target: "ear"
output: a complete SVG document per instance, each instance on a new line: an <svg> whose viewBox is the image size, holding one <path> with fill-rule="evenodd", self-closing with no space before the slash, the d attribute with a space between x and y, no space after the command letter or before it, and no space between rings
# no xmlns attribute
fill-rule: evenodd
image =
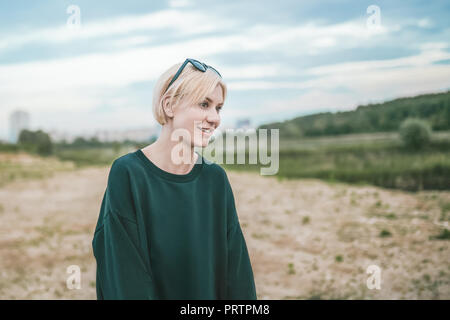
<svg viewBox="0 0 450 320"><path fill-rule="evenodd" d="M170 104L170 97L168 94L163 100L162 102L163 110L167 117L169 118L173 118L174 115L173 114L172 106Z"/></svg>

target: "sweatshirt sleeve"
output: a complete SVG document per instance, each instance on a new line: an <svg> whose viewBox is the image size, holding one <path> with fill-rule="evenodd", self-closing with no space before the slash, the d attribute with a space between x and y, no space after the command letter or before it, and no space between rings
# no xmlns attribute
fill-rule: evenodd
<svg viewBox="0 0 450 320"><path fill-rule="evenodd" d="M232 300L236 299L243 300L256 300L257 298L252 267L245 240L238 218L233 193L229 184L227 181L228 191L228 215L231 226L227 232L228 252L227 296L226 299Z"/></svg>
<svg viewBox="0 0 450 320"><path fill-rule="evenodd" d="M138 227L131 211L132 207L131 199L122 197L127 190L126 186L127 182L124 169L114 165L111 169L107 188L103 199L99 218L92 243L97 264L96 282L97 300L112 299L156 299L155 289L149 269L145 262L139 241Z"/></svg>

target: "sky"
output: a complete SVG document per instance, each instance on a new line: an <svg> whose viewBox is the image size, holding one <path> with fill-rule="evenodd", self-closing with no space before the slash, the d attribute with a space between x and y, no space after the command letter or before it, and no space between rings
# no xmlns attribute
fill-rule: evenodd
<svg viewBox="0 0 450 320"><path fill-rule="evenodd" d="M28 111L31 116L31 129L63 130L75 135L102 129L131 129L156 125L151 108L153 87L158 77L171 66L188 58L197 59L215 67L222 75L228 87L228 95L221 113L222 126L232 126L238 119L249 118L253 126L269 122L286 120L297 116L327 111L334 112L354 109L359 105L450 89L450 1L358 1L238 0L216 1L208 0L137 1L37 0L0 1L0 139L7 139L9 114L16 109Z"/></svg>

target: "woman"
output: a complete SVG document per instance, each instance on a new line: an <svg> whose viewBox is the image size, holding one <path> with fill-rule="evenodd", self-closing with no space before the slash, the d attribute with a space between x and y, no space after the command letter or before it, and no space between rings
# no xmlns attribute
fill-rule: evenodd
<svg viewBox="0 0 450 320"><path fill-rule="evenodd" d="M219 72L213 68L194 59L187 59L184 63L175 65L161 75L154 89L153 102L153 114L162 127L161 134L153 144L115 159L111 167L92 244L97 264L96 283L97 299L257 299L252 268L244 238L237 215L233 193L225 171L222 167L209 161L193 150L195 146L206 147L212 132L220 123L220 111L226 96L227 88Z"/></svg>

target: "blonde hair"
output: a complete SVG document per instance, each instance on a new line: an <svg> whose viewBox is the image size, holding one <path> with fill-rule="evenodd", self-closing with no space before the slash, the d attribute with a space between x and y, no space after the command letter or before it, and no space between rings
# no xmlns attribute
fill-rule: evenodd
<svg viewBox="0 0 450 320"><path fill-rule="evenodd" d="M153 101L152 105L154 118L162 125L167 124L167 119L163 107L163 98L169 95L169 104L173 107L186 97L188 103L191 105L199 103L205 99L207 95L213 91L218 84L222 87L223 95L223 100L224 102L227 94L227 86L215 71L208 68L205 73L197 69L190 63L186 65L179 76L171 85L165 93L164 92L180 66L183 64L181 63L177 63L171 67L160 76L155 85L153 92Z"/></svg>

